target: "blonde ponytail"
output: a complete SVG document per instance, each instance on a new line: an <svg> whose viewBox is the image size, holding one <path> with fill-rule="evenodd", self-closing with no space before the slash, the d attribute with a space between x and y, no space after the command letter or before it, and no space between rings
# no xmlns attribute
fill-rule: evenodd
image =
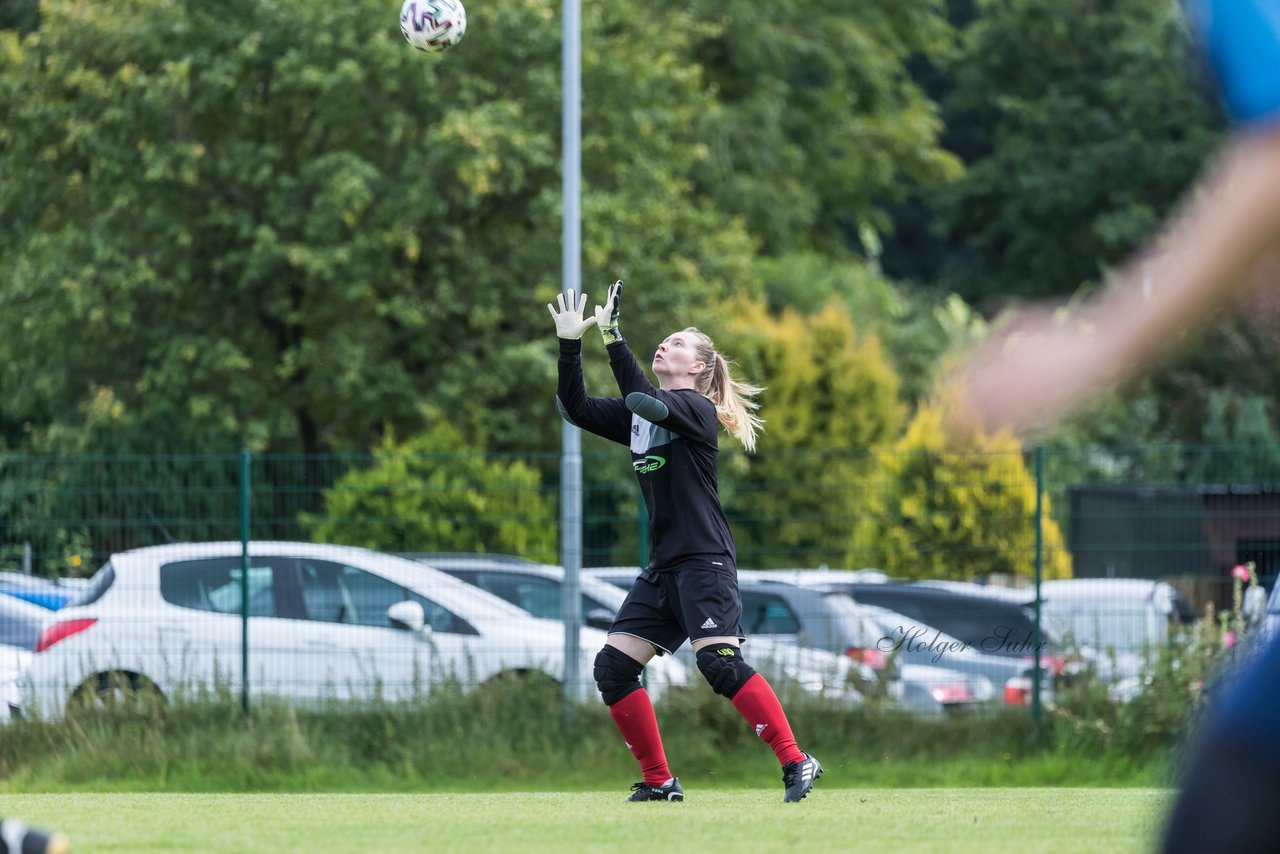
<svg viewBox="0 0 1280 854"><path fill-rule="evenodd" d="M688 327L683 331L692 335L696 342L697 357L707 365L707 369L695 381L696 390L715 403L718 419L722 426L749 451L755 451L756 434L763 431L764 421L756 413L760 405L754 398L765 389L735 379L732 375L729 362L716 350L710 338L694 327Z"/></svg>

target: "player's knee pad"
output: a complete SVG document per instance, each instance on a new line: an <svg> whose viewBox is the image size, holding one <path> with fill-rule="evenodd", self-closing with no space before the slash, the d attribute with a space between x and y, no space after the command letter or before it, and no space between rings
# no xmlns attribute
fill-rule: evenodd
<svg viewBox="0 0 1280 854"><path fill-rule="evenodd" d="M756 671L743 660L739 649L730 644L720 643L704 647L697 652L696 658L698 668L715 692L731 699Z"/></svg>
<svg viewBox="0 0 1280 854"><path fill-rule="evenodd" d="M643 668L642 664L614 647L606 644L597 655L594 661L593 676L605 704L611 706L642 687L639 678Z"/></svg>

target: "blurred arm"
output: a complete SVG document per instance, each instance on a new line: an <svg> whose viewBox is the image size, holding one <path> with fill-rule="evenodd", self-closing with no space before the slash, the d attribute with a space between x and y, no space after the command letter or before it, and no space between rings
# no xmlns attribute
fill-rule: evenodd
<svg viewBox="0 0 1280 854"><path fill-rule="evenodd" d="M1028 312L1012 324L1009 331L979 348L962 370L966 417L992 429L1010 427L1021 432L1063 415L1108 384L1130 378L1154 358L1168 352L1181 333L1202 323L1231 290L1245 283L1264 258L1280 247L1280 127L1236 134L1161 238L1131 263L1117 286L1065 325L1044 309Z"/></svg>

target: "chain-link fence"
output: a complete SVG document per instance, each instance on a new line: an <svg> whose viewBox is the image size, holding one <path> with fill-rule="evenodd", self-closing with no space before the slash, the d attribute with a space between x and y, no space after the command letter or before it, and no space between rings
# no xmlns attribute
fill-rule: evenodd
<svg viewBox="0 0 1280 854"><path fill-rule="evenodd" d="M10 705L58 715L72 702L243 689L309 701L420 696L445 681L471 688L508 677L558 680L565 667L558 566L558 456L473 454L309 456L232 454L155 457L0 458L0 598L3 639L33 652L11 669ZM1245 448L1149 448L996 454L830 451L722 455L719 487L738 545L744 631L752 661L784 690L850 704L881 703L925 714L1058 700L1072 680L1090 679L1117 703L1141 694L1158 652L1200 622L1227 645L1259 620L1280 561L1280 507L1269 461ZM625 454L585 453L582 675L630 583L649 555L646 516ZM649 667L651 693L701 681L687 652Z"/></svg>

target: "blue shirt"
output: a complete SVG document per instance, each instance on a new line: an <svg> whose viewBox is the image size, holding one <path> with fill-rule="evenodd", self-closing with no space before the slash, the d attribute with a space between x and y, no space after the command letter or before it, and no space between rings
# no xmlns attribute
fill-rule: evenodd
<svg viewBox="0 0 1280 854"><path fill-rule="evenodd" d="M1187 0L1188 15L1201 51L1212 73L1226 108L1233 121L1246 127L1268 127L1280 124L1280 0Z"/></svg>

